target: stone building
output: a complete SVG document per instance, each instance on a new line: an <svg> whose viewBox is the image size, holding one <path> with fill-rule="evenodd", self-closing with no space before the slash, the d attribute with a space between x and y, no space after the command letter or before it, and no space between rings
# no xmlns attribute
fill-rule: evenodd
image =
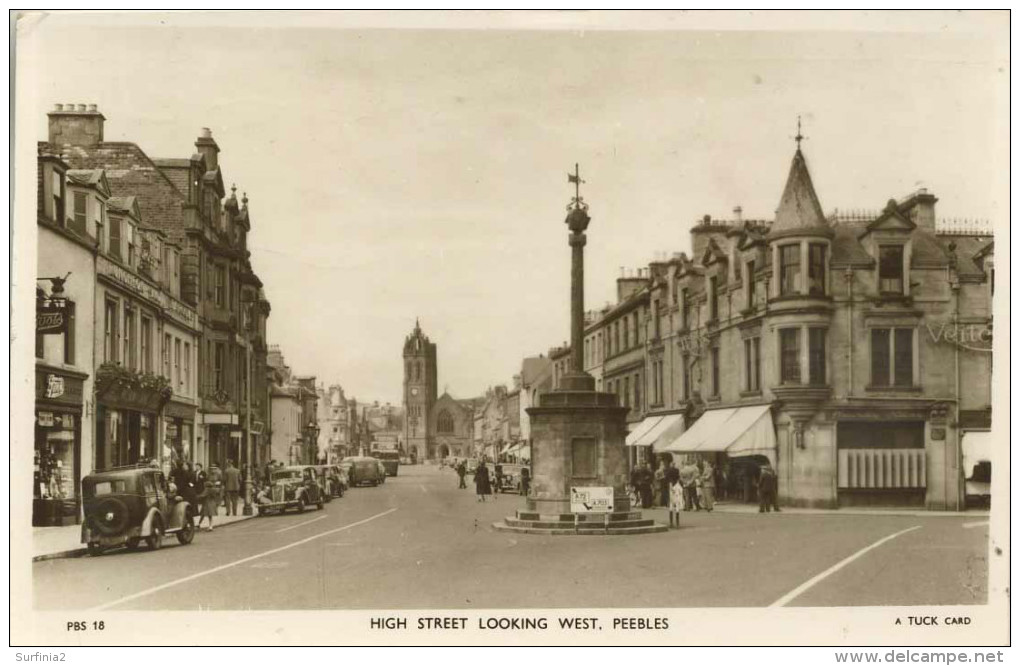
<svg viewBox="0 0 1020 666"><path fill-rule="evenodd" d="M433 416L436 427L435 439L436 457L442 459L450 457L463 458L474 455L473 442L474 412L472 402L454 399L448 392L444 392L439 398L433 408Z"/></svg>
<svg viewBox="0 0 1020 666"><path fill-rule="evenodd" d="M966 449L968 435L976 444L990 427L992 246L989 234L950 230L936 221L934 195L924 190L887 203L879 213L824 215L803 154L797 147L774 221L702 221L691 230L693 253L651 265L648 280L650 315L645 321L647 418L633 428L627 443L674 455L712 458L728 470L731 494L747 498L760 466L767 461L778 470L781 501L790 505L828 507L862 504L891 504L955 510L964 507L965 481L975 474L963 464L982 455Z"/></svg>
<svg viewBox="0 0 1020 666"><path fill-rule="evenodd" d="M81 515L81 480L94 466L94 377L93 338L95 326L95 270L96 256L95 223L98 218L99 193L88 188L68 187L68 165L58 156L42 152L38 158L37 259L37 310L35 344L35 408L32 525L49 526L77 523Z"/></svg>
<svg viewBox="0 0 1020 666"><path fill-rule="evenodd" d="M192 458L201 462L222 462L227 458L259 464L258 454L265 449L264 435L269 406L266 366L265 321L271 311L262 291L262 284L252 269L246 238L251 229L247 197L226 196L217 145L209 130L203 130L195 144L196 152L188 158L152 159L135 143L104 141L105 118L93 105L59 105L49 116L48 151L62 154L73 169L91 171L104 168L111 196L124 202L118 211L129 223L136 214L140 225L155 233L145 236L153 243L158 239L175 251L161 268L180 289L172 296L196 313L200 339L195 343L192 371L197 380L197 410L190 410L184 402L175 400L170 409L171 431L182 437L190 418L193 424Z"/></svg>

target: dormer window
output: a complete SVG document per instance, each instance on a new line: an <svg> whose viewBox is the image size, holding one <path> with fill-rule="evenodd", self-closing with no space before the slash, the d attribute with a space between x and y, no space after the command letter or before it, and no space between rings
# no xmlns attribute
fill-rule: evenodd
<svg viewBox="0 0 1020 666"><path fill-rule="evenodd" d="M75 191L73 197L73 220L75 228L85 230L87 225L87 211L88 195L84 192Z"/></svg>
<svg viewBox="0 0 1020 666"><path fill-rule="evenodd" d="M109 247L108 251L111 256L117 258L118 260L122 259L121 239L122 235L121 226L121 220L117 217L109 219Z"/></svg>
<svg viewBox="0 0 1020 666"><path fill-rule="evenodd" d="M51 186L52 188L53 218L56 223L62 227L66 226L66 217L64 207L64 199L65 195L64 188L64 177L61 172L54 170L52 174Z"/></svg>
<svg viewBox="0 0 1020 666"><path fill-rule="evenodd" d="M780 295L791 295L799 292L799 282L801 265L800 254L800 243L796 243L779 246L780 272Z"/></svg>
<svg viewBox="0 0 1020 666"><path fill-rule="evenodd" d="M126 259L128 266L134 267L135 265L136 252L135 235L135 228L132 224L128 223L126 227L127 251Z"/></svg>
<svg viewBox="0 0 1020 666"><path fill-rule="evenodd" d="M902 245L879 245L879 292L885 294L904 294L904 249Z"/></svg>

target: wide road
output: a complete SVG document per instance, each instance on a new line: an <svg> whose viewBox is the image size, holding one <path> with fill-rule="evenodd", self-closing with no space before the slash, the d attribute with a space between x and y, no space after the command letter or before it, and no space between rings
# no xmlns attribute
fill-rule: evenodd
<svg viewBox="0 0 1020 666"><path fill-rule="evenodd" d="M33 564L36 609L208 609L212 610L635 607L811 606L981 604L987 599L987 527L980 517L802 514L684 513L684 529L659 534L609 537L521 535L495 532L490 524L522 505L519 497L506 495L478 504L472 489L458 491L454 472L419 465L404 468L382 486L353 489L321 510L258 518L198 534L193 544L181 547L172 539L158 552L113 551L101 556L46 561ZM665 520L660 509L651 514Z"/></svg>

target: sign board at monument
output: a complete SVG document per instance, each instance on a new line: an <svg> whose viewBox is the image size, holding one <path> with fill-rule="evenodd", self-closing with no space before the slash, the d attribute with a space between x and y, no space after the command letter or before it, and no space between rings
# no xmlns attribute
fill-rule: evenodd
<svg viewBox="0 0 1020 666"><path fill-rule="evenodd" d="M612 487L571 487L571 513L613 513L614 492Z"/></svg>

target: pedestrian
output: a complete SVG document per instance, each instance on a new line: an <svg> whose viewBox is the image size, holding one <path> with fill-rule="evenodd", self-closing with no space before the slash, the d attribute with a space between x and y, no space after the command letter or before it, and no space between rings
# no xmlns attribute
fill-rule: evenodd
<svg viewBox="0 0 1020 666"><path fill-rule="evenodd" d="M196 496L195 481L195 475L190 462L184 461L181 466L181 471L179 477L178 484L182 497L195 507L198 501Z"/></svg>
<svg viewBox="0 0 1020 666"><path fill-rule="evenodd" d="M521 468L520 476L521 490L521 495L527 496L529 492L531 479L530 469L526 466Z"/></svg>
<svg viewBox="0 0 1020 666"><path fill-rule="evenodd" d="M466 489L465 477L466 477L467 470L465 461L461 460L456 467L456 471L458 475L459 479L459 489Z"/></svg>
<svg viewBox="0 0 1020 666"><path fill-rule="evenodd" d="M684 493L684 511L691 511L696 509L700 510L697 501L697 487L696 482L699 472L696 466L691 464L686 464L679 470L680 481L683 487Z"/></svg>
<svg viewBox="0 0 1020 666"><path fill-rule="evenodd" d="M683 509L683 487L678 477L674 477L669 483L669 508L670 528L674 527L679 528L680 524L680 514Z"/></svg>
<svg viewBox="0 0 1020 666"><path fill-rule="evenodd" d="M666 475L665 460L660 460L654 474L654 502L655 506L668 507L668 496L669 490L665 479Z"/></svg>
<svg viewBox="0 0 1020 666"><path fill-rule="evenodd" d="M780 511L778 504L777 493L777 477L770 464L765 464L761 469L758 482L759 512L764 513L774 509L775 513Z"/></svg>
<svg viewBox="0 0 1020 666"><path fill-rule="evenodd" d="M239 493L241 489L241 472L234 464L234 460L228 459L226 468L223 473L224 487L226 498L226 514L229 516L236 516Z"/></svg>
<svg viewBox="0 0 1020 666"><path fill-rule="evenodd" d="M704 467L701 478L702 504L706 511L710 512L714 509L716 480L715 469L710 462L706 461Z"/></svg>
<svg viewBox="0 0 1020 666"><path fill-rule="evenodd" d="M218 466L214 465L209 470L205 483L205 497L203 503L203 509L200 518L207 518L209 523L206 531L212 531L213 527L214 517L218 515L218 511L222 498L222 475Z"/></svg>
<svg viewBox="0 0 1020 666"><path fill-rule="evenodd" d="M475 472L474 479L478 501L484 502L486 496L492 493L488 467L484 464L479 464Z"/></svg>
<svg viewBox="0 0 1020 666"><path fill-rule="evenodd" d="M652 507L653 498L652 485L654 475L651 468L651 463L645 462L640 472L638 489L641 499L642 508L647 509Z"/></svg>
<svg viewBox="0 0 1020 666"><path fill-rule="evenodd" d="M501 463L497 461L494 466L495 482L494 493L497 493L501 492L503 480L503 469Z"/></svg>
<svg viewBox="0 0 1020 666"><path fill-rule="evenodd" d="M209 524L212 524L211 514L207 512L208 490L208 476L201 463L196 463L194 477L194 488L196 501L199 505L199 519L196 528L201 529L203 520L209 518Z"/></svg>

